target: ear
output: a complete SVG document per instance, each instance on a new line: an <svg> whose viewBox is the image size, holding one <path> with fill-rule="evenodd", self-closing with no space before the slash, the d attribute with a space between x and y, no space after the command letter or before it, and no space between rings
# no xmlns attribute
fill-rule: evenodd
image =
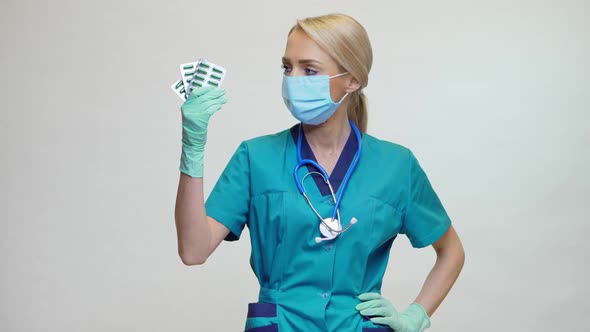
<svg viewBox="0 0 590 332"><path fill-rule="evenodd" d="M345 91L349 93L351 93L359 89L361 86L360 82L355 78L353 77L348 84L348 85Z"/></svg>

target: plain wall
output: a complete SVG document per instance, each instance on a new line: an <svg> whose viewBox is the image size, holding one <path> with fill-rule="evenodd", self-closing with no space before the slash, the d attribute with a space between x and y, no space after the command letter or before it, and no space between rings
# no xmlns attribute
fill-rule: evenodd
<svg viewBox="0 0 590 332"><path fill-rule="evenodd" d="M250 244L247 231L239 242L224 242L203 266L183 266L177 252L174 212L181 144L181 101L169 88L180 76L178 65L204 57L228 69L224 85L229 101L211 120L206 151L205 189L207 195L241 140L282 130L296 124L281 99L281 61L288 31L297 18L335 12L350 14L364 25L373 43L374 63L366 93L369 99L369 134L409 147L415 153L448 212L466 250L466 264L456 284L432 318L432 331L580 331L590 308L587 236L590 231L590 150L589 105L590 14L588 1L290 1L0 1L1 80L0 99L0 260L0 331L242 331L248 303L256 301L258 285L249 265ZM415 298L436 257L433 248L413 249L405 236L395 240L382 291L401 310Z"/></svg>

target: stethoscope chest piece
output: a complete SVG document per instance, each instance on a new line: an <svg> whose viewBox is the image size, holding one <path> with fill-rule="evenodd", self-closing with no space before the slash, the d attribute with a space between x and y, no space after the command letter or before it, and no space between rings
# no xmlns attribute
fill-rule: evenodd
<svg viewBox="0 0 590 332"><path fill-rule="evenodd" d="M323 219L324 222L319 224L320 231L323 236L327 238L333 238L339 235L339 234L342 230L342 228L341 224L337 218L333 218L329 217Z"/></svg>

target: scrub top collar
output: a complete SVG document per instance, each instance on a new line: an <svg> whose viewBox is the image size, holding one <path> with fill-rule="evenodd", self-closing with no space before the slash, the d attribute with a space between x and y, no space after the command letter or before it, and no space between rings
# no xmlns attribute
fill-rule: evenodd
<svg viewBox="0 0 590 332"><path fill-rule="evenodd" d="M358 145L354 131L351 129L348 139L329 178L335 194L337 192L344 177L354 158ZM306 138L303 134L302 141L301 153L303 159L310 159L317 162L317 160ZM311 175L322 196L330 195L330 191L328 186L323 180L321 176ZM296 147L299 134L299 126L302 124L297 124L289 129L290 131ZM308 172L317 171L312 165L306 165Z"/></svg>

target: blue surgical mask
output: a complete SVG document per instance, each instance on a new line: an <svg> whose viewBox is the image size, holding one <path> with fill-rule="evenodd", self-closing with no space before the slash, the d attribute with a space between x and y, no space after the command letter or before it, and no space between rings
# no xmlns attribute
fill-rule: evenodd
<svg viewBox="0 0 590 332"><path fill-rule="evenodd" d="M294 117L305 124L318 125L328 120L349 93L346 93L339 102L333 102L330 93L330 79L348 74L347 72L333 76L323 75L297 76L283 76L282 96L287 107Z"/></svg>

